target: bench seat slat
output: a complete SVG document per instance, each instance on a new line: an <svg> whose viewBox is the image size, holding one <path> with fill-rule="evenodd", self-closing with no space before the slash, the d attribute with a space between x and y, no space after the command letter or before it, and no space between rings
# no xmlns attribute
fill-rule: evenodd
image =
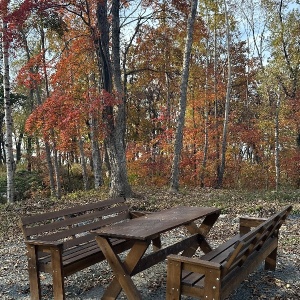
<svg viewBox="0 0 300 300"><path fill-rule="evenodd" d="M99 254L101 251L96 241L89 243L89 244L82 247L78 247L74 248L77 250L74 252L70 251L66 251L66 253L64 253L63 260L64 265L68 265L73 263L75 261L80 260L90 255L98 252ZM120 245L118 244L123 244L127 241L125 240L123 240L119 239L121 240L116 240L113 242L113 246Z"/></svg>
<svg viewBox="0 0 300 300"><path fill-rule="evenodd" d="M71 248L68 249L64 251L62 256L63 258L63 264L65 265L69 263L78 259L82 256L83 258L87 253L88 251L96 249L98 253L99 252L99 248L95 240L91 240L90 242ZM41 264L47 264L51 262L51 254L46 256L39 260Z"/></svg>

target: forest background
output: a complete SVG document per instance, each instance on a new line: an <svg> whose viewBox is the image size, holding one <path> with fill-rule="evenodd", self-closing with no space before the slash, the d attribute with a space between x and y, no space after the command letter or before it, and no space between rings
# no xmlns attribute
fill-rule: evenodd
<svg viewBox="0 0 300 300"><path fill-rule="evenodd" d="M300 18L298 1L251 0L177 1L74 0L65 1L1 0L0 13L2 21L2 83L0 109L0 199L9 202L36 195L51 195L59 198L65 193L83 189L109 187L110 195L132 196L134 185L170 186L171 191L183 186L241 189L298 189L300 184L300 133L299 114ZM176 167L181 175L176 178ZM197 8L197 13L193 16L193 8Z"/></svg>

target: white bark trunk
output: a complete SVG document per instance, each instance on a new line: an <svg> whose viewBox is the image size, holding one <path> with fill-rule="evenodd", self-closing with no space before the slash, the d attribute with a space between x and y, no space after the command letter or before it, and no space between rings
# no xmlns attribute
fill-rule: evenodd
<svg viewBox="0 0 300 300"><path fill-rule="evenodd" d="M227 49L228 70L227 81L227 88L226 92L225 109L223 127L222 141L221 158L221 163L219 167L218 178L218 187L221 187L223 184L223 180L225 169L226 160L227 140L228 123L229 119L230 99L231 92L232 86L232 80L231 59L230 50L231 46L231 42L229 26L229 22L227 8L226 1L224 0L225 16L226 29Z"/></svg>
<svg viewBox="0 0 300 300"><path fill-rule="evenodd" d="M7 202L10 203L14 202L15 187L14 183L15 163L13 153L13 142L12 137L13 129L12 108L10 98L10 88L9 65L9 43L7 39L7 24L4 20L2 24L3 26L2 40L3 62L3 79L4 99L5 121L6 132L5 133L5 147L6 159L7 181Z"/></svg>

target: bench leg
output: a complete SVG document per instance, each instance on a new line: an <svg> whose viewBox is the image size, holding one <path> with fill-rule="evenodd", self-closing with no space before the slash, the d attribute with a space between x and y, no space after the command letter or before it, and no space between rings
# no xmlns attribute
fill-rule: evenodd
<svg viewBox="0 0 300 300"><path fill-rule="evenodd" d="M276 267L277 255L277 248L278 250L277 246L269 255L265 260L265 270L268 270L275 271Z"/></svg>
<svg viewBox="0 0 300 300"><path fill-rule="evenodd" d="M57 248L52 248L51 251L52 268L53 284L53 288L54 300L65 300L64 281L62 261L62 256L61 249Z"/></svg>
<svg viewBox="0 0 300 300"><path fill-rule="evenodd" d="M166 300L180 300L181 298L181 263L168 259L167 274L167 279L166 296Z"/></svg>
<svg viewBox="0 0 300 300"><path fill-rule="evenodd" d="M41 290L39 272L38 263L37 252L36 247L32 245L28 245L27 247L28 267L29 277L30 287L30 291L31 299L33 300L37 300L41 299Z"/></svg>
<svg viewBox="0 0 300 300"><path fill-rule="evenodd" d="M204 299L209 299L220 300L221 298L221 270L219 269L212 270L214 269L211 270L205 273L205 277L204 282L205 280L204 287Z"/></svg>

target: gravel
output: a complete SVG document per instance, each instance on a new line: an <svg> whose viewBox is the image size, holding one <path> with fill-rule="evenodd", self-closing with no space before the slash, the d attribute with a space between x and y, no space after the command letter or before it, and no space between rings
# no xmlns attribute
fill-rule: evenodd
<svg viewBox="0 0 300 300"><path fill-rule="evenodd" d="M298 230L300 215L291 215L281 229L281 235L278 254L277 269L273 272L263 270L263 266L249 276L229 298L230 300L263 299L300 299L300 263L299 234ZM21 234L8 240L0 247L0 299L10 300L13 299L21 299L25 300L30 299L30 295L25 246ZM66 298L74 300L89 299L100 299L104 291L112 277L112 272L107 262L102 262L66 278L65 282ZM133 277L134 281L142 295L143 300L153 299L158 300L165 299L166 279L166 263L165 261ZM215 246L221 243L236 232L238 220L237 216L227 215L221 215L208 237L212 245ZM52 277L48 274L41 274L42 295L42 299L53 299L52 292ZM162 243L167 244L173 242L177 236L178 238L185 233L178 229L162 236ZM118 299L127 299L124 293L121 293ZM191 299L184 296L183 299Z"/></svg>

